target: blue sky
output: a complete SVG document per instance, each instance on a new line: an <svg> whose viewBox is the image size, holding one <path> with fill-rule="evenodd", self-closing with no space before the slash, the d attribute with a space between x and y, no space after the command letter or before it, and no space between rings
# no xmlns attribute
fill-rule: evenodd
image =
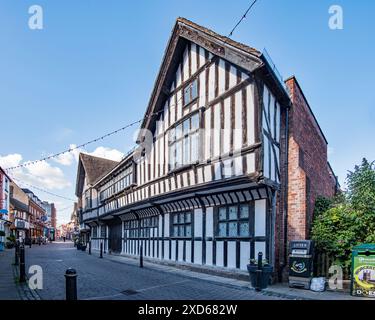
<svg viewBox="0 0 375 320"><path fill-rule="evenodd" d="M176 18L181 15L226 36L252 1L146 1L84 0L44 1L2 0L0 4L0 38L2 42L0 57L0 88L1 128L0 163L4 166L31 160L66 149L73 144L79 144L118 128L143 116L167 42ZM266 47L283 77L295 74L329 142L329 160L343 185L347 172L364 157L375 161L374 134L375 110L374 94L375 46L373 38L375 2L370 0L352 1L340 1L258 0L252 11L235 32L232 38L261 50ZM73 199L77 164L75 157L64 157L58 162L54 161L15 173L27 182ZM132 146L133 128L87 147L86 151L101 155L118 156ZM334 4L342 5L344 15L344 30L332 30L328 27L329 7ZM44 30L28 29L29 7L35 4L42 5L44 16ZM69 206L70 202L34 190L41 199L56 202L59 209ZM59 222L69 221L70 209L58 213Z"/></svg>

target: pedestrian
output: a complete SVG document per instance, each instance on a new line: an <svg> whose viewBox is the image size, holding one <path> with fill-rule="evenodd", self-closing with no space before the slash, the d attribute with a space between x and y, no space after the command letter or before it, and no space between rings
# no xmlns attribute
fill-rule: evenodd
<svg viewBox="0 0 375 320"><path fill-rule="evenodd" d="M65 243L66 238L64 235L63 240Z"/></svg>

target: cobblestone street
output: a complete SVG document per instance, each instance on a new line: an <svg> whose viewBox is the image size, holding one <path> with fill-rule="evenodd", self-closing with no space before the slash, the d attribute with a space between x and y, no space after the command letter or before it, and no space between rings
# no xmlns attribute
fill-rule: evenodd
<svg viewBox="0 0 375 320"><path fill-rule="evenodd" d="M186 275L182 272L171 272L168 267L162 270L155 268L150 264L146 264L142 270L132 261L126 262L109 259L104 254L104 259L99 259L97 254L90 255L86 252L78 251L71 242L55 243L40 246L34 245L31 249L26 246L26 257L27 271L30 265L40 265L43 270L43 289L37 291L42 300L60 300L65 299L65 281L64 274L67 268L71 267L77 270L78 278L77 285L79 299L141 300L145 299L168 300L175 299L222 300L226 299L235 300L249 300L282 299L279 297L258 293L249 288L241 288L230 285L230 281L225 284L204 280Z"/></svg>

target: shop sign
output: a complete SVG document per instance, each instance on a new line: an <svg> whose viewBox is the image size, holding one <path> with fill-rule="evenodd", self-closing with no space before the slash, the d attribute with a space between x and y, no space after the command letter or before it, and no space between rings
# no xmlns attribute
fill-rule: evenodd
<svg viewBox="0 0 375 320"><path fill-rule="evenodd" d="M360 252L353 255L352 266L353 273L352 274L352 295L357 296L367 297L371 297L375 298L375 252L367 251L366 254Z"/></svg>

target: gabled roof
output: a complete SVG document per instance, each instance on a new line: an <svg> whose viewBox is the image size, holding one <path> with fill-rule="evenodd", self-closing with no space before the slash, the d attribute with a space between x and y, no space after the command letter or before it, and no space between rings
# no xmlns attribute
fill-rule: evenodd
<svg viewBox="0 0 375 320"><path fill-rule="evenodd" d="M197 24L185 18L181 17L177 18L176 24L185 25L202 32L205 34L217 39L218 40L229 45L246 52L260 58L262 55L262 53L256 49L245 44L235 41L230 38L221 35L207 28Z"/></svg>
<svg viewBox="0 0 375 320"><path fill-rule="evenodd" d="M251 47L218 34L211 30L201 26L186 19L181 17L177 19L170 38L167 45L162 62L149 102L144 119L140 128L148 128L152 129L155 117L154 113L158 112L163 102L169 94L169 89L174 77L175 71L179 62L178 58L184 48L187 41L193 42L207 50L213 54L222 58L246 70L251 72L266 65L266 63L261 52ZM140 141L142 133L140 133L137 140Z"/></svg>
<svg viewBox="0 0 375 320"><path fill-rule="evenodd" d="M89 185L93 185L101 178L115 167L119 162L82 153L80 153L77 173L76 188L76 194L78 197L81 195L85 177Z"/></svg>

